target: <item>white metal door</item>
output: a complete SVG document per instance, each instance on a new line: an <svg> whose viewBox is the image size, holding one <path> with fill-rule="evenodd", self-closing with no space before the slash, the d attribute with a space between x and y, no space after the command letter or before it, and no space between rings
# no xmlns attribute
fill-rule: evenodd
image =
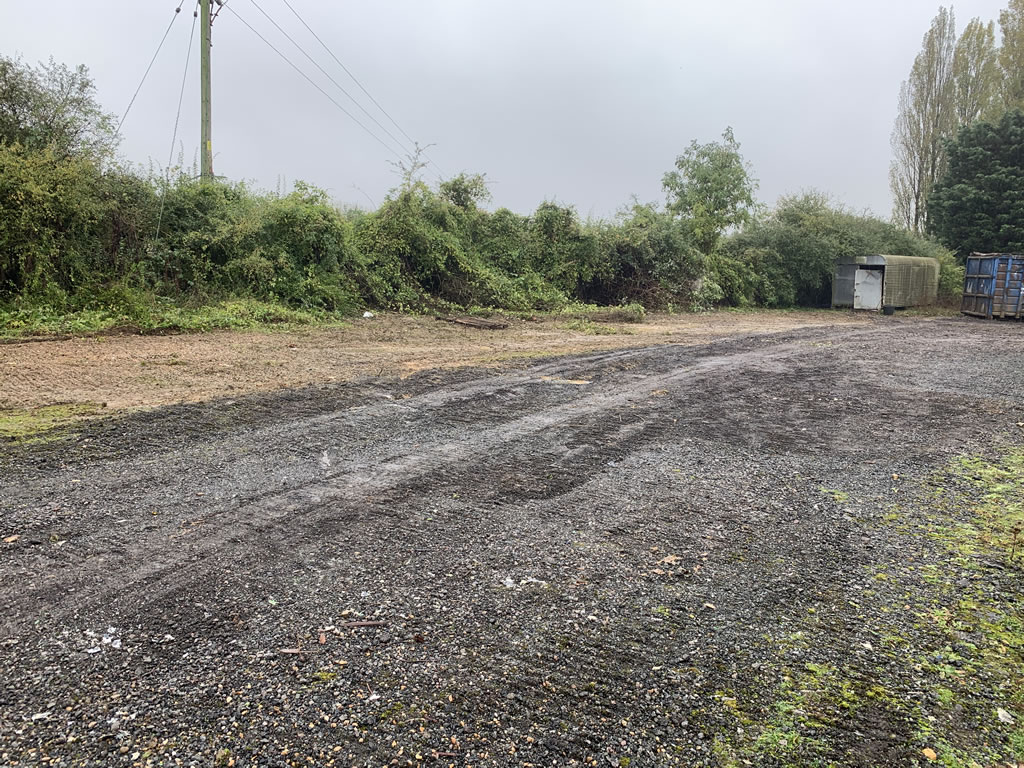
<svg viewBox="0 0 1024 768"><path fill-rule="evenodd" d="M882 301L883 270L871 269L858 269L855 276L854 295L854 309L875 310L881 309Z"/></svg>

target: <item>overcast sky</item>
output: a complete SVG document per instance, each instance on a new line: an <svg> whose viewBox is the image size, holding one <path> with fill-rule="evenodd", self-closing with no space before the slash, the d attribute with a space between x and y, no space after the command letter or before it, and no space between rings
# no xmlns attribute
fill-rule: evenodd
<svg viewBox="0 0 1024 768"><path fill-rule="evenodd" d="M934 0L863 0L857 3L804 0L694 2L679 0L442 0L364 1L288 0L409 136L432 146L427 153L447 176L463 170L488 174L495 204L527 214L546 198L575 205L582 215L610 216L634 195L645 201L662 201L660 178L691 140L714 141L730 125L760 183L759 197L764 203L806 188L819 188L852 208L889 216L889 139L900 83L905 78L938 5ZM388 161L396 159L244 26L245 19L387 143L393 143L263 17L251 0L230 0L213 28L213 141L216 173L271 189L302 179L327 189L338 203L378 204L398 179ZM4 2L0 51L34 62L49 58L90 67L104 107L122 114L173 14L175 3L168 0ZM123 128L122 154L132 162L166 165L192 21L192 7L186 2ZM365 97L280 0L255 1L396 137L405 138ZM191 165L199 144L198 27L174 158L182 151ZM1002 0L962 0L955 5L959 30L974 16L995 20Z"/></svg>

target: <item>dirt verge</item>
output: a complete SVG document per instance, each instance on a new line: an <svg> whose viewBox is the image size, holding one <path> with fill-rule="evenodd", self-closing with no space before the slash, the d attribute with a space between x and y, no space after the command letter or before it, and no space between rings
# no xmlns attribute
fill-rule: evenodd
<svg viewBox="0 0 1024 768"><path fill-rule="evenodd" d="M508 365L540 357L671 343L695 344L730 335L757 332L772 332L829 324L869 324L878 320L869 315L824 311L724 313L698 315L653 315L644 323L593 323L545 318L536 322L513 320L509 329L492 331L457 326L426 317L387 315L354 320L350 326L339 329L280 332L223 332L162 336L117 335L0 345L0 408L30 408L67 403L103 404L110 409L156 406L293 387L347 381L366 376L406 376L425 369Z"/></svg>

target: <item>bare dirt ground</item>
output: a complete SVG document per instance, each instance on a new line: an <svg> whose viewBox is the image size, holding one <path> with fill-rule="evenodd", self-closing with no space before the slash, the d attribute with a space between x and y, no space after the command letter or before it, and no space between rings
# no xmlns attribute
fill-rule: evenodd
<svg viewBox="0 0 1024 768"><path fill-rule="evenodd" d="M1024 444L1024 333L1019 325L955 319L884 318L844 325L800 326L765 334L760 315L723 335L719 315L687 343L589 352L497 370L480 366L378 377L379 355L312 334L323 354L313 371L287 374L316 385L146 410L88 423L75 437L0 448L0 762L14 766L724 766L1006 766L1024 760L1023 570L1010 551L991 499L1018 492L1018 479L1000 469ZM74 342L91 350L168 343L216 360L202 337ZM155 402L99 381L70 387L122 405ZM332 353L339 369L360 358L370 375L342 383L327 381ZM411 361L446 357L447 340L390 360L391 373ZM516 350L496 338L473 354L496 357ZM290 338L258 334L248 344L278 343L282 360ZM39 344L4 348L28 364ZM477 339L480 332L442 327L442 336ZM579 339L580 344L620 342L615 336ZM24 384L16 404L37 402ZM186 385L170 398L198 399ZM128 351L112 361L130 371Z"/></svg>
<svg viewBox="0 0 1024 768"><path fill-rule="evenodd" d="M871 323L874 318L861 314L824 311L654 315L642 324L589 324L590 333L565 327L568 322L547 318L535 322L512 319L510 328L500 331L482 331L422 317L387 315L355 320L345 328L286 332L224 332L162 336L104 336L0 345L0 408L28 408L60 403L103 403L113 409L173 404L314 384L348 381L370 375L407 376L425 369L507 365L522 359L670 343L701 343L737 333L770 332L820 325Z"/></svg>

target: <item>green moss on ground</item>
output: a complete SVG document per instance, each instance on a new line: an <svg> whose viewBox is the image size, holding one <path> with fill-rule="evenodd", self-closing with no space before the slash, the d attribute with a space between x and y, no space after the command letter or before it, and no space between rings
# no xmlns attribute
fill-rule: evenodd
<svg viewBox="0 0 1024 768"><path fill-rule="evenodd" d="M837 503L844 503L850 500L849 494L843 491L821 487L819 489L821 493L833 499Z"/></svg>
<svg viewBox="0 0 1024 768"><path fill-rule="evenodd" d="M822 637L811 613L787 625L789 634L776 638L777 656L763 667L768 691L719 692L718 700L735 727L718 733L713 749L720 765L825 766L849 764L851 760L909 761L955 768L977 768L1024 762L1024 447L1012 445L990 456L963 456L930 478L915 500L902 499L898 512L883 518L882 535L893 537L898 559L887 558L865 565L865 574L873 588L860 590L857 602L844 606L866 637L846 640L859 654L843 648L841 636ZM794 663L794 653L813 659L815 637L830 648L830 657L850 660L831 663ZM865 745L874 738L879 753L866 756ZM842 492L819 489L838 501Z"/></svg>
<svg viewBox="0 0 1024 768"><path fill-rule="evenodd" d="M99 415L104 411L104 405L97 403L87 402L85 403L60 404L24 409L0 409L0 442L39 442L64 436L69 427L85 419Z"/></svg>

